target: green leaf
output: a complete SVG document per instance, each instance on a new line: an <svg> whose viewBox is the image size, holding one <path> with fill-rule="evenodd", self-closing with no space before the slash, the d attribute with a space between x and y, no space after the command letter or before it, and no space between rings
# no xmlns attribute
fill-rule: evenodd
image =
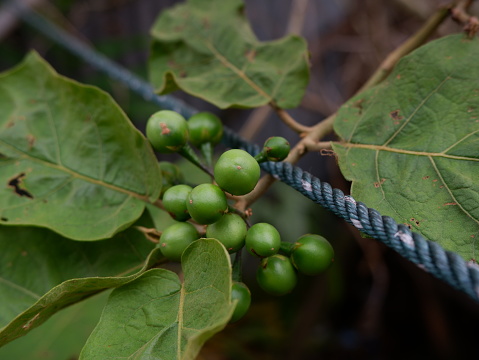
<svg viewBox="0 0 479 360"><path fill-rule="evenodd" d="M149 66L150 80L160 94L166 94L179 88L190 94L208 101L221 108L234 106L245 107L257 107L271 102L283 108L295 107L300 103L309 79L307 43L299 36L289 36L279 40L261 43L254 36L244 16L243 2L239 0L191 0L162 13L151 30L153 41Z"/></svg>
<svg viewBox="0 0 479 360"><path fill-rule="evenodd" d="M109 295L109 290L68 307L50 318L39 328L32 331L26 335L0 347L0 359L57 360L69 360L78 359L79 354L87 339L93 330L101 315L101 311L105 304Z"/></svg>
<svg viewBox="0 0 479 360"><path fill-rule="evenodd" d="M79 240L94 240L108 238L132 224L143 212L146 201L156 200L160 194L161 176L156 159L146 139L134 127L108 94L96 88L83 85L58 75L35 53L31 53L21 65L0 75L0 193L0 223L4 225L31 225L49 228L66 237Z"/></svg>
<svg viewBox="0 0 479 360"><path fill-rule="evenodd" d="M41 324L56 312L65 307L106 289L122 285L136 278L162 258L157 248L153 249L154 245L146 240L143 234L134 229L128 229L107 240L92 242L77 242L66 239L46 229L34 228L0 226L0 300L0 346L16 338L24 335Z"/></svg>
<svg viewBox="0 0 479 360"><path fill-rule="evenodd" d="M234 306L231 302L231 267L228 253L218 241L213 239L202 239L195 242L186 249L182 258L184 281L182 285L176 274L164 269L152 269L133 282L114 290L109 299L99 323L82 351L80 358L84 360L124 359L194 359L205 341L223 328L230 319Z"/></svg>
<svg viewBox="0 0 479 360"><path fill-rule="evenodd" d="M346 178L352 181L352 196L383 214L393 217L397 222L406 224L430 240L436 241L446 249L456 252L466 259L477 258L476 249L479 232L479 68L476 61L479 56L479 38L467 39L459 34L434 41L420 48L400 61L391 75L380 85L356 96L341 108L335 121L335 130L344 141L334 146L341 170Z"/></svg>

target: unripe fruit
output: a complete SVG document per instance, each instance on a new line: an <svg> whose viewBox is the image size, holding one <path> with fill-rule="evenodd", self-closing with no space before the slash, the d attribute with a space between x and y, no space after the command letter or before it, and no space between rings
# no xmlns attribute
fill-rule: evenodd
<svg viewBox="0 0 479 360"><path fill-rule="evenodd" d="M281 161L285 159L288 155L290 150L290 144L285 138L281 137L271 137L266 140L264 144L263 151L268 161Z"/></svg>
<svg viewBox="0 0 479 360"><path fill-rule="evenodd" d="M284 295L292 291L297 282L297 276L294 268L289 258L278 254L263 259L257 271L256 277L258 283L263 290L272 295L278 295L276 296Z"/></svg>
<svg viewBox="0 0 479 360"><path fill-rule="evenodd" d="M243 195L252 191L258 182L260 175L260 168L257 161L248 153L246 151L238 149L234 149L224 152L218 159L214 168L214 178L218 185L227 192L233 195Z"/></svg>
<svg viewBox="0 0 479 360"><path fill-rule="evenodd" d="M228 206L225 194L218 186L211 184L201 184L192 189L188 197L186 203L187 209L191 217L197 222L204 225L211 224L219 220L227 210Z"/></svg>
<svg viewBox="0 0 479 360"><path fill-rule="evenodd" d="M190 219L190 215L187 210L186 201L190 192L192 191L192 187L182 184L171 187L164 193L162 201L165 209L170 214L172 218L178 221L185 221Z"/></svg>
<svg viewBox="0 0 479 360"><path fill-rule="evenodd" d="M216 222L208 226L206 230L206 236L210 238L214 238L220 241L225 247L229 253L233 253L239 250L244 246L247 229L245 221L239 215L232 213L228 213L223 216Z"/></svg>
<svg viewBox="0 0 479 360"><path fill-rule="evenodd" d="M247 312L250 306L251 302L251 294L249 289L244 283L240 282L233 282L232 288L231 301L238 300L232 316L229 323L235 322L244 316Z"/></svg>
<svg viewBox="0 0 479 360"><path fill-rule="evenodd" d="M187 120L189 130L190 142L195 146L199 146L205 143L210 143L216 145L221 139L223 135L223 126L221 120L215 115L211 113L207 112L201 112L195 114Z"/></svg>
<svg viewBox="0 0 479 360"><path fill-rule="evenodd" d="M281 243L281 238L279 233L275 227L267 223L257 223L252 226L247 232L245 240L245 244L247 249L252 255L260 257L267 257L276 254L279 250Z"/></svg>
<svg viewBox="0 0 479 360"><path fill-rule="evenodd" d="M158 246L165 257L170 260L179 262L181 260L181 256L184 250L194 241L200 237L198 232L194 226L187 222L181 222L168 226L163 232L160 238Z"/></svg>
<svg viewBox="0 0 479 360"><path fill-rule="evenodd" d="M291 260L294 266L302 273L309 275L316 275L326 270L330 266L334 259L334 250L330 243L322 236L314 234L307 234L299 238L296 243L294 249L291 254Z"/></svg>
<svg viewBox="0 0 479 360"><path fill-rule="evenodd" d="M188 140L188 126L186 120L179 114L173 111L167 110L162 110L155 113L148 119L146 127L146 133L147 137L154 149L162 153L166 153L177 152L185 145Z"/></svg>

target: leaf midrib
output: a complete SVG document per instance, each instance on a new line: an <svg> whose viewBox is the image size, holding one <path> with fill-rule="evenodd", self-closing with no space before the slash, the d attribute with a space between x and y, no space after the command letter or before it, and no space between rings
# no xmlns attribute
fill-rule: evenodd
<svg viewBox="0 0 479 360"><path fill-rule="evenodd" d="M55 164L45 160L34 157L17 148L10 144L0 139L0 143L9 148L13 151L17 153L19 158L23 158L31 161L43 164L43 165L65 173L70 175L75 178L89 182L94 184L100 186L110 189L117 192L123 193L141 200L147 202L149 202L148 196L139 194L133 191L96 179L86 175L81 174L77 172L62 165Z"/></svg>
<svg viewBox="0 0 479 360"><path fill-rule="evenodd" d="M215 48L211 42L205 41L208 48L212 53L214 57L218 59L224 66L234 72L241 79L246 83L255 91L260 95L268 100L268 102L272 102L274 99L265 91L251 79L247 76L245 72L241 70L234 65L224 56Z"/></svg>
<svg viewBox="0 0 479 360"><path fill-rule="evenodd" d="M344 143L340 142L336 144L338 144L349 149L354 148L365 149L375 151L384 151L401 154L430 157L438 157L455 160L461 160L479 162L479 158L468 157L464 156L451 155L444 152L428 152L420 151L408 150L381 145L364 144L356 143Z"/></svg>

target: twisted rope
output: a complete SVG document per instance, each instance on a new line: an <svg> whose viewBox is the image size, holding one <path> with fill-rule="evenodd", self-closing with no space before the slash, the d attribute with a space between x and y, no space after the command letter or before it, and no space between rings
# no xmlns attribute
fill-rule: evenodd
<svg viewBox="0 0 479 360"><path fill-rule="evenodd" d="M266 162L261 164L262 168L279 180L290 186L314 202L322 206L348 222L364 233L380 241L437 278L442 280L451 286L465 293L475 300L479 302L479 265L467 261L454 252L446 251L436 243L427 240L419 234L411 231L406 225L396 223L390 216L383 216L377 211L356 200L352 197L344 194L341 190L332 188L330 184L323 182L300 168L287 163ZM197 111L181 101L170 96L159 96L155 94L151 85L92 49L39 15L27 8L22 7L19 3L13 1L8 4L16 10L21 18L30 25L48 37L85 61L111 77L123 83L146 100L154 103L165 109L169 109L180 113L187 118ZM223 143L233 148L242 148L254 156L261 151L257 145L250 144L231 130L226 128Z"/></svg>

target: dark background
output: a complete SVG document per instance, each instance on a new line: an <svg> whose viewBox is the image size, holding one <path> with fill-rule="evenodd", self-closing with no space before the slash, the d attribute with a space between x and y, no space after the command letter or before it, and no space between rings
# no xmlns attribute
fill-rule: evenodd
<svg viewBox="0 0 479 360"><path fill-rule="evenodd" d="M373 239L363 239L356 230L281 184L275 184L267 195L253 208L255 222L268 221L279 228L284 240L292 241L305 232L315 232L327 236L335 247L336 261L326 274L314 277L301 277L297 288L291 295L275 298L264 294L255 283L254 275L257 263L253 258L246 261L245 278L253 293L253 305L247 316L210 340L201 352L200 359L469 359L478 356L477 346L479 307L471 299L435 279ZM354 93L376 68L385 56L421 26L425 19L440 5L441 1L381 0L246 0L246 14L258 38L264 41L276 39L290 33L300 34L307 39L311 56L311 78L308 90L300 107L289 112L300 122L307 125L314 124L335 110ZM149 42L148 32L158 13L179 2L171 0L82 0L29 0L36 9L58 25L136 74L146 79ZM18 63L30 49L35 49L62 74L82 82L96 85L111 93L135 124L142 130L147 118L156 108L128 90L125 86L110 79L34 30L6 11L4 0L0 3L0 72ZM271 135L283 135L293 144L299 139L266 108L255 110L218 110L202 101L183 94L175 94L199 109L214 111L230 126L252 141L260 144ZM313 153L300 160L301 167L346 192L349 186L339 172L334 158ZM448 18L438 31L435 37L461 31L461 27ZM45 349L34 359L68 359Z"/></svg>

